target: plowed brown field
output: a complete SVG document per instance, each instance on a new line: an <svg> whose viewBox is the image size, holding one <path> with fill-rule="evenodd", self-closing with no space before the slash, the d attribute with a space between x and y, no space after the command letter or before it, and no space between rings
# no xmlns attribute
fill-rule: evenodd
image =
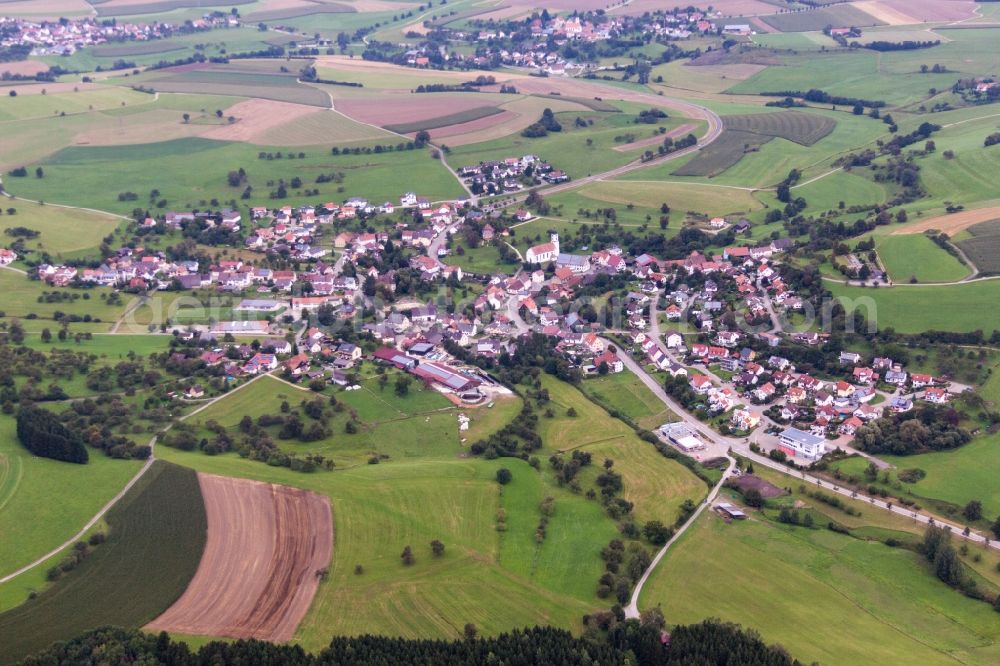
<svg viewBox="0 0 1000 666"><path fill-rule="evenodd" d="M316 572L328 566L332 555L332 514L327 498L304 490L242 479L198 474L207 512L208 532L206 547L197 571L183 595L167 611L147 626L152 630L190 634L286 641L292 638L296 628L308 609L319 583Z"/></svg>

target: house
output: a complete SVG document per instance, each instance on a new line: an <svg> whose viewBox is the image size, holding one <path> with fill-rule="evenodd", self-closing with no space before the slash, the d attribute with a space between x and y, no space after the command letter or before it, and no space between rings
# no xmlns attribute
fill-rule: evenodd
<svg viewBox="0 0 1000 666"><path fill-rule="evenodd" d="M190 399L196 399L204 397L204 388L200 385L196 384L188 387L185 392L185 396Z"/></svg>
<svg viewBox="0 0 1000 666"><path fill-rule="evenodd" d="M863 423L861 419L856 416L851 416L842 423L838 430L842 434L849 436L853 436L857 430Z"/></svg>
<svg viewBox="0 0 1000 666"><path fill-rule="evenodd" d="M300 353L288 359L284 362L284 366L294 378L300 376L309 370L310 362L308 354Z"/></svg>
<svg viewBox="0 0 1000 666"><path fill-rule="evenodd" d="M4 266L8 265L17 259L18 255L14 251L4 248L0 248L0 266Z"/></svg>
<svg viewBox="0 0 1000 666"><path fill-rule="evenodd" d="M668 349L678 349L684 346L684 338L678 331L669 331L664 334L664 340Z"/></svg>
<svg viewBox="0 0 1000 666"><path fill-rule="evenodd" d="M825 438L794 428L786 428L779 436L779 448L789 454L795 456L800 456L812 460L820 458L825 452Z"/></svg>
<svg viewBox="0 0 1000 666"><path fill-rule="evenodd" d="M760 414L751 410L745 409L736 409L732 414L731 421L738 430L747 431L754 429L760 422Z"/></svg>
<svg viewBox="0 0 1000 666"><path fill-rule="evenodd" d="M947 390L942 388L932 387L926 389L923 395L923 399L928 402L935 404L947 404L949 397Z"/></svg>
<svg viewBox="0 0 1000 666"><path fill-rule="evenodd" d="M689 383L692 389L697 393L703 395L708 393L713 388L711 380L708 376L702 375L697 375L699 376L692 377Z"/></svg>
<svg viewBox="0 0 1000 666"><path fill-rule="evenodd" d="M610 350L607 350L594 358L592 363L599 368L603 364L607 364L608 371L611 373L619 373L624 370L624 366L621 360L616 353Z"/></svg>
<svg viewBox="0 0 1000 666"><path fill-rule="evenodd" d="M915 373L911 375L911 384L914 389L921 388L931 384L935 381L931 375Z"/></svg>
<svg viewBox="0 0 1000 666"><path fill-rule="evenodd" d="M853 381L858 384L869 385L875 383L877 377L877 373L873 369L865 367L855 367L853 370Z"/></svg>
<svg viewBox="0 0 1000 666"><path fill-rule="evenodd" d="M780 410L780 417L787 421L794 421L799 419L802 410L796 405L791 403L789 403L782 406Z"/></svg>
<svg viewBox="0 0 1000 666"><path fill-rule="evenodd" d="M839 356L839 362L843 365L854 365L860 362L861 358L860 354L854 352L842 351Z"/></svg>

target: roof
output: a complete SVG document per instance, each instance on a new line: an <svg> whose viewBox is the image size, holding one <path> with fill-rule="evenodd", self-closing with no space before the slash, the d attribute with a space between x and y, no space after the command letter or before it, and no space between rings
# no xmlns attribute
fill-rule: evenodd
<svg viewBox="0 0 1000 666"><path fill-rule="evenodd" d="M802 446L816 446L825 442L824 438L812 434L795 428L787 428L780 433L782 438L787 439Z"/></svg>

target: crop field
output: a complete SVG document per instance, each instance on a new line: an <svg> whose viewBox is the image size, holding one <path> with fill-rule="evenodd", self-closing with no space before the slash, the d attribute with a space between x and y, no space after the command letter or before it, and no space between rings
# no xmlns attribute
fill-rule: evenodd
<svg viewBox="0 0 1000 666"><path fill-rule="evenodd" d="M922 282L948 282L960 280L969 274L969 269L957 258L938 246L928 237L922 234L884 235L876 239L876 249L882 262L892 279L897 282L909 281L913 277Z"/></svg>
<svg viewBox="0 0 1000 666"><path fill-rule="evenodd" d="M155 40L153 41L95 47L92 52L95 57L116 58L166 53L187 49L185 45L167 40Z"/></svg>
<svg viewBox="0 0 1000 666"><path fill-rule="evenodd" d="M332 553L332 519L329 501L326 497L294 488L214 475L199 475L199 484L205 505L208 533L205 551L195 574L181 597L146 628L153 631L280 641L290 640L311 602L319 583L316 571L328 567Z"/></svg>
<svg viewBox="0 0 1000 666"><path fill-rule="evenodd" d="M149 15L172 11L177 9L205 7L205 3L200 0L153 0L144 2L133 0L110 0L106 2L92 3L99 16L118 16ZM228 4L236 6L250 4L255 0L230 0Z"/></svg>
<svg viewBox="0 0 1000 666"><path fill-rule="evenodd" d="M856 311L870 318L874 316L881 327L891 327L901 333L917 333L929 330L964 332L983 330L987 337L995 330L1000 330L1000 313L994 308L984 308L983 303L993 303L1000 295L1000 283L993 281L977 281L961 284L942 286L898 286L891 288L870 289L831 283L827 285L835 298L850 299L849 303L870 305L871 309L860 305Z"/></svg>
<svg viewBox="0 0 1000 666"><path fill-rule="evenodd" d="M850 4L839 4L834 6L765 16L761 19L774 28L782 32L796 32L819 31L829 25L838 26L849 26L868 27L885 24L881 21Z"/></svg>
<svg viewBox="0 0 1000 666"><path fill-rule="evenodd" d="M503 113L502 109L495 107L484 106L424 120L386 125L385 129L395 133L406 134L427 130L431 130L458 124L467 123Z"/></svg>
<svg viewBox="0 0 1000 666"><path fill-rule="evenodd" d="M974 665L996 662L998 627L992 609L985 603L969 599L938 581L916 553L819 529L783 526L757 517L729 524L707 512L667 555L643 592L639 607L647 608L661 602L669 622L686 623L713 616L756 628L767 643L777 642L803 660L832 664L911 662L925 664L950 664L957 660ZM848 641L840 640L845 634L853 638ZM807 622L809 632L800 630Z"/></svg>
<svg viewBox="0 0 1000 666"><path fill-rule="evenodd" d="M781 111L783 112L724 116L723 121L726 128L736 131L760 134L777 138L783 138L805 146L811 146L831 133L837 125L836 121L828 116L794 111Z"/></svg>
<svg viewBox="0 0 1000 666"><path fill-rule="evenodd" d="M328 96L323 90L297 82L298 69L309 61L297 61L289 68L271 61L241 60L231 64L218 64L187 66L152 71L133 78L135 84L163 92L213 94L262 98L328 108L331 104ZM288 71L280 71L283 66Z"/></svg>
<svg viewBox="0 0 1000 666"><path fill-rule="evenodd" d="M300 6L254 12L246 17L248 21L256 22L275 21L323 14L352 13L357 11L351 4L332 2L323 2L325 3L305 4Z"/></svg>
<svg viewBox="0 0 1000 666"><path fill-rule="evenodd" d="M149 104L153 101L153 96L119 87L80 83L77 91L70 90L45 94L20 94L15 97L4 95L0 98L0 121L20 120L82 113L93 110L106 110L125 106Z"/></svg>
<svg viewBox="0 0 1000 666"><path fill-rule="evenodd" d="M712 177L720 174L736 164L749 152L772 140L772 136L726 129L715 141L699 150L693 157L671 173L677 176L691 176Z"/></svg>
<svg viewBox="0 0 1000 666"><path fill-rule="evenodd" d="M985 222L981 222L969 228L968 233L973 237L955 242L958 246L981 272L991 274L1000 272L1000 219L996 219Z"/></svg>
<svg viewBox="0 0 1000 666"><path fill-rule="evenodd" d="M0 658L8 664L59 639L68 639L87 630L103 626L140 627L168 607L183 591L194 574L205 546L206 520L202 497L194 471L157 461L153 467L107 515L108 535L105 543L95 548L92 554L48 589L23 605L0 615ZM38 504L52 503L49 497Z"/></svg>
<svg viewBox="0 0 1000 666"><path fill-rule="evenodd" d="M248 184L253 185L253 195L245 205L274 205L268 181L302 179L302 187L319 190L318 198L339 200L347 196L365 196L373 200L396 200L403 191L411 190L437 200L458 196L463 190L446 169L425 150L418 150L367 155L330 155L330 145L299 147L305 158L260 160L259 152L287 153L287 146L270 147L193 138L166 142L110 147L69 147L42 161L46 175L44 179L25 178L6 186L17 196L130 214L136 202L118 201L118 192L135 191L143 201L152 189L158 189L170 208L185 209L205 206L212 197L222 201L238 198L244 187L232 188L226 182L227 172L242 166L248 174ZM343 171L346 196L338 192L338 183L315 183L318 174ZM289 188L288 196L300 201L304 196ZM108 182L121 183L121 189L108 189Z"/></svg>

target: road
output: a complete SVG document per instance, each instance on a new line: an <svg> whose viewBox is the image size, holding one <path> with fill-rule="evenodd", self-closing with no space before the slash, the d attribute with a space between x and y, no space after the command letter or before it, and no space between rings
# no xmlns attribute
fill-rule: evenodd
<svg viewBox="0 0 1000 666"><path fill-rule="evenodd" d="M151 450L150 455L141 468L125 486L112 498L74 535L69 539L39 558L15 571L0 578L0 584L6 583L22 574L35 568L82 539L90 529L102 519L148 471L155 461L155 446L158 438L171 428L167 427L159 433L151 438L149 445ZM182 421L206 409L219 400L249 385L270 373L266 373L255 377L233 391L219 395L179 419Z"/></svg>

